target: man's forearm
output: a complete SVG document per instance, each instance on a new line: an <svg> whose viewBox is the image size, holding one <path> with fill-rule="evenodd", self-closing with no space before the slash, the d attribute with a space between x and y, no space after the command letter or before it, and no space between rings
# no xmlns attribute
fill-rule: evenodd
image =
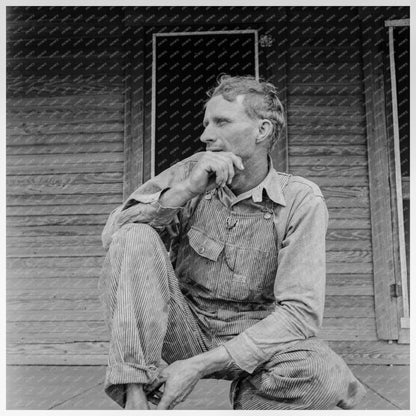
<svg viewBox="0 0 416 416"><path fill-rule="evenodd" d="M228 365L232 363L232 359L224 346L220 346L216 348L204 353L195 356L189 359L189 360L194 362L198 369L201 378L209 375L217 371L225 369Z"/></svg>
<svg viewBox="0 0 416 416"><path fill-rule="evenodd" d="M187 203L187 202L198 194L193 193L189 190L189 186L187 180L185 180L175 185L167 190L160 196L159 203L164 207L181 207Z"/></svg>

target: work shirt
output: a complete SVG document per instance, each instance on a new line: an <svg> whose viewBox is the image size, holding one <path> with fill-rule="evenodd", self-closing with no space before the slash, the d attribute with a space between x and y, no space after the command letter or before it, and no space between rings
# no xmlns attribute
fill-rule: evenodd
<svg viewBox="0 0 416 416"><path fill-rule="evenodd" d="M316 335L322 322L325 286L325 237L328 219L328 214L322 194L317 185L303 178L276 172L269 159L269 173L257 187L237 196L227 187L215 189L193 198L182 207L166 207L159 203L161 194L187 177L203 154L199 153L173 166L142 185L120 206L111 213L102 235L104 247L108 249L113 234L124 224L131 222L147 223L159 231L169 250L181 289L197 319L208 335L226 339L224 346L236 364L249 373L276 353L285 350L298 341Z"/></svg>

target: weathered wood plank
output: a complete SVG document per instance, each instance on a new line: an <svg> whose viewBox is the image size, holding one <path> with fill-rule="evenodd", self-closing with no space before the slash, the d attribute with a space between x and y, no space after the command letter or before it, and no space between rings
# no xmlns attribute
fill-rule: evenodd
<svg viewBox="0 0 416 416"><path fill-rule="evenodd" d="M117 7L94 7L88 10L88 15L86 15L86 11L84 7L62 6L21 7L9 7L7 10L8 21L12 23L19 23L30 22L32 26L41 26L45 25L54 26L60 26L62 22L66 23L77 24L81 21L88 27L94 24L101 25L104 27L111 23L116 24L121 24L122 15ZM49 33L46 29L44 33Z"/></svg>
<svg viewBox="0 0 416 416"><path fill-rule="evenodd" d="M371 241L371 234L369 230L365 230L361 229L357 230L330 229L327 233L326 238L327 241Z"/></svg>
<svg viewBox="0 0 416 416"><path fill-rule="evenodd" d="M371 274L327 274L326 279L326 295L328 296L332 295L345 296L374 296L373 279Z"/></svg>
<svg viewBox="0 0 416 416"><path fill-rule="evenodd" d="M7 290L8 298L15 299L26 299L26 295L31 291L37 296L36 299L54 300L61 299L75 299L74 296L78 296L78 300L85 300L98 299L97 294L98 276L94 277L85 276L83 277L56 277L46 278L40 276L30 279L17 279L19 278L10 279L7 283Z"/></svg>
<svg viewBox="0 0 416 416"><path fill-rule="evenodd" d="M292 146L315 145L321 146L344 145L366 145L366 139L365 135L355 135L346 133L344 134L325 135L321 134L301 134L303 135L295 134L291 135L289 145Z"/></svg>
<svg viewBox="0 0 416 416"><path fill-rule="evenodd" d="M331 208L329 209L330 217L334 219L369 219L370 217L370 211L369 207L365 207L347 208L339 207L337 208Z"/></svg>
<svg viewBox="0 0 416 416"><path fill-rule="evenodd" d="M350 274L348 273L357 274L369 274L373 273L373 264L369 262L356 263L350 262L327 262L326 267L326 272L330 274Z"/></svg>
<svg viewBox="0 0 416 416"><path fill-rule="evenodd" d="M344 240L326 240L326 249L329 251L341 251L348 250L346 251L356 250L360 250L367 251L371 250L371 240L350 240L352 241Z"/></svg>
<svg viewBox="0 0 416 416"><path fill-rule="evenodd" d="M318 156L341 156L345 157L347 162L349 156L365 156L367 153L367 149L365 145L337 145L333 144L328 146L316 145L303 145L299 146L291 145L289 147L289 156L307 156L311 157Z"/></svg>
<svg viewBox="0 0 416 416"><path fill-rule="evenodd" d="M30 356L37 355L43 356L44 360L50 355L54 356L59 355L81 356L84 355L88 356L89 360L96 359L92 356L104 356L108 353L109 347L107 342L93 342L75 342L72 344L62 344L56 343L47 345L34 343L16 344L11 343L7 345L7 354L22 354Z"/></svg>
<svg viewBox="0 0 416 416"><path fill-rule="evenodd" d="M321 106L330 108L335 110L339 107L344 109L350 108L350 111L363 111L363 97L359 94L347 96L345 95L314 95L310 96L303 94L290 95L288 102L289 104L288 112L298 108L300 109L306 106L316 107L320 108ZM308 66L306 66L303 70L308 71ZM321 64L321 68L326 65Z"/></svg>
<svg viewBox="0 0 416 416"><path fill-rule="evenodd" d="M348 187L361 186L368 187L369 183L367 175L365 176L335 176L331 177L323 176L314 176L308 175L307 178L321 187Z"/></svg>
<svg viewBox="0 0 416 416"><path fill-rule="evenodd" d="M359 48L329 46L331 47L321 46L312 47L310 46L304 47L290 46L288 53L290 62L294 64L306 62L324 62L333 63L354 62L358 62L361 56Z"/></svg>
<svg viewBox="0 0 416 416"><path fill-rule="evenodd" d="M327 29L329 33L334 34L339 33L341 26L354 28L357 25L352 23L357 21L357 12L354 8L342 7L336 7L332 6L297 7L292 8L289 17L291 24L294 28L297 27L296 35L300 32L309 34L314 32L315 30L321 33ZM355 30L353 33L357 33Z"/></svg>
<svg viewBox="0 0 416 416"><path fill-rule="evenodd" d="M64 154L89 153L112 152L123 152L123 145L121 142L115 143L97 143L91 142L80 144L81 143L69 144L60 144L42 145L28 146L14 145L5 147L7 155L23 155L27 154L31 155L48 154Z"/></svg>
<svg viewBox="0 0 416 416"><path fill-rule="evenodd" d="M35 194L46 194L50 195L59 194L71 194L75 193L80 194L84 193L89 194L96 192L97 194L116 193L120 193L122 188L122 183L78 184L53 184L29 183L26 185L11 185L7 187L7 194L10 195ZM36 213L36 209L31 208L31 213ZM32 176L33 180L36 181L36 177Z"/></svg>
<svg viewBox="0 0 416 416"><path fill-rule="evenodd" d="M105 254L104 249L100 246L73 247L71 246L49 247L41 247L8 247L6 251L6 256L9 257L72 257L88 256L86 257L95 256L101 256Z"/></svg>
<svg viewBox="0 0 416 416"><path fill-rule="evenodd" d="M43 135L16 135L6 134L6 144L9 146L18 146L19 148L29 146L40 145L44 146L51 145L86 145L93 144L122 143L123 139L123 134L120 132L116 132L112 133L78 133L76 134L70 133Z"/></svg>
<svg viewBox="0 0 416 416"><path fill-rule="evenodd" d="M54 173L58 174L71 173L87 173L92 172L96 173L103 172L123 172L123 162L120 160L113 162L99 163L74 163L72 158L72 163L68 163L52 165L50 164L38 165L30 164L26 165L22 164L10 165L6 168L8 175L31 174L47 174Z"/></svg>
<svg viewBox="0 0 416 416"><path fill-rule="evenodd" d="M116 39L122 34L123 26L114 22L107 24L100 22L89 23L84 21L83 23L67 21L55 22L49 21L45 22L31 21L18 21L8 22L7 27L7 41L18 41L22 42L27 41L33 41L37 39L44 42L48 41L52 43L56 40L60 38L66 41L81 39Z"/></svg>
<svg viewBox="0 0 416 416"><path fill-rule="evenodd" d="M291 158L290 166L307 166L311 169L321 168L319 167L322 166L326 167L333 166L349 166L347 167L359 166L363 167L367 166L367 156L350 156L346 158L342 156L323 156L315 157L311 160L310 156L296 156Z"/></svg>
<svg viewBox="0 0 416 416"><path fill-rule="evenodd" d="M108 333L104 321L86 321L60 322L58 326L56 322L45 322L8 322L6 328L8 342L23 342L30 343L36 341L38 343L56 343L80 341L108 341Z"/></svg>
<svg viewBox="0 0 416 416"><path fill-rule="evenodd" d="M23 122L12 125L7 127L8 134L13 135L34 135L55 134L68 133L72 134L81 133L104 133L123 132L124 126L122 122L111 121L109 122L103 122L97 123L93 122L89 123L76 123L78 122L70 123L38 123L28 126Z"/></svg>
<svg viewBox="0 0 416 416"><path fill-rule="evenodd" d="M289 117L288 122L289 126L293 126L297 128L322 126L323 127L331 127L340 126L340 128L347 129L348 127L357 128L364 128L365 124L363 115L345 114L341 114L341 113L330 115L327 113L320 115L312 113L307 115L305 114L293 114Z"/></svg>
<svg viewBox="0 0 416 416"><path fill-rule="evenodd" d="M36 354L29 355L26 353L19 353L15 354L10 351L7 355L7 365L87 365L102 366L107 364L108 359L108 355L95 355L93 354L89 355L79 354L81 355L69 354L64 355L62 354L36 355Z"/></svg>
<svg viewBox="0 0 416 416"><path fill-rule="evenodd" d="M327 251L326 258L328 263L372 263L372 251L356 250L351 250L349 251L345 250L340 251Z"/></svg>
<svg viewBox="0 0 416 416"><path fill-rule="evenodd" d="M7 268L14 269L47 268L56 269L77 268L82 267L86 268L90 267L94 268L102 266L102 258L93 256L95 257L62 258L31 258L9 259L6 260L6 264Z"/></svg>
<svg viewBox="0 0 416 416"><path fill-rule="evenodd" d="M48 186L84 185L95 184L112 184L122 182L122 173L115 173L101 172L99 173L71 174L53 175L36 175L36 177L30 175L8 176L6 184L8 187L31 186L43 185Z"/></svg>
<svg viewBox="0 0 416 416"><path fill-rule="evenodd" d="M324 314L325 318L341 318L345 317L358 318L367 318L375 316L374 305L374 298L371 296L363 296L333 295L327 295L326 297Z"/></svg>
<svg viewBox="0 0 416 416"><path fill-rule="evenodd" d="M46 309L39 311L12 311L7 313L7 322L56 322L59 326L61 322L72 321L81 321L86 322L99 320L103 318L104 314L103 310L62 310L64 311ZM74 336L75 340L76 336Z"/></svg>
<svg viewBox="0 0 416 416"><path fill-rule="evenodd" d="M338 159L339 163L343 162L343 165L331 162L334 156L331 156L329 160L332 165L323 164L326 162L316 163L315 157L312 161L309 157L297 161L294 156L290 160L290 173L306 177L345 177L364 178L368 176L367 166L363 165L356 165L348 164L351 158L346 159L344 158ZM358 161L359 163L363 163L362 161ZM303 163L300 166L299 162ZM352 162L357 162L353 160Z"/></svg>
<svg viewBox="0 0 416 416"><path fill-rule="evenodd" d="M6 231L7 237L27 237L32 236L36 237L45 236L54 236L58 237L69 236L76 236L76 237L85 235L94 236L100 236L102 232L103 227L99 225L95 225L87 226L89 225L83 226L59 226L19 227L7 227Z"/></svg>
<svg viewBox="0 0 416 416"><path fill-rule="evenodd" d="M62 268L56 267L47 267L23 268L20 266L16 266L7 270L7 280L8 278L7 288L12 283L8 283L20 279L52 278L68 278L72 279L77 278L97 278L101 272L101 266L84 266L78 262L74 262L73 267L68 266L67 268L63 267ZM38 259L33 257L21 258L25 260L32 259ZM16 258L10 258L7 260L16 260ZM101 259L101 264L103 263L104 259Z"/></svg>
<svg viewBox="0 0 416 416"><path fill-rule="evenodd" d="M7 348L7 365L103 365L107 365L109 345L107 341L89 342L85 342L57 343L8 343ZM409 365L410 361L410 351L408 345L391 344L381 341L328 341L329 346L349 364L401 365Z"/></svg>
<svg viewBox="0 0 416 416"><path fill-rule="evenodd" d="M303 24L301 28L293 26L293 34L292 32L290 42L293 47L309 47L313 46L318 47L323 46L327 47L331 46L346 47L358 47L360 40L358 36L356 36L354 32L351 32L351 27L347 30L343 30L339 26L334 32L333 27L328 27L327 22L320 26L330 30L326 33L319 32L319 28L312 23L313 27L316 27L316 32L311 33L309 30L309 21L307 25ZM354 64L347 66L354 68ZM303 30L305 27L305 33ZM300 32L299 29L303 29Z"/></svg>
<svg viewBox="0 0 416 416"><path fill-rule="evenodd" d="M95 109L97 110L80 108L78 106L72 109L62 109L58 107L41 107L37 110L31 110L27 109L19 110L8 110L6 116L7 127L21 126L23 122L26 128L40 124L71 123L79 123L92 122L97 123L122 120L122 109L111 110L101 109Z"/></svg>
<svg viewBox="0 0 416 416"><path fill-rule="evenodd" d="M362 187L354 186L350 187L334 186L322 186L321 190L329 206L331 202L331 198L338 199L353 199L359 201L365 205L363 206L369 206L368 201L369 201L368 188L366 187Z"/></svg>
<svg viewBox="0 0 416 416"><path fill-rule="evenodd" d="M311 69L306 69L302 67L294 67L290 69L291 82L307 82L322 83L326 82L335 83L356 83L361 80L361 76L355 65L348 65L348 67L353 68L353 71L346 71L342 64L331 68L314 65L315 68ZM308 61L313 64L313 61Z"/></svg>
<svg viewBox="0 0 416 416"><path fill-rule="evenodd" d="M122 40L121 37L88 37L82 38L73 36L62 38L56 37L46 42L45 39L23 39L9 40L6 45L7 49L7 59L38 57L45 58L80 56L99 56L120 52Z"/></svg>
<svg viewBox="0 0 416 416"><path fill-rule="evenodd" d="M7 97L15 97L19 99L23 97L34 97L38 98L43 97L83 95L92 95L101 94L104 96L108 94L118 94L123 93L123 88L124 84L122 75L93 74L88 75L84 74L64 75L57 75L46 77L42 75L18 76L19 75L8 76L6 85Z"/></svg>
<svg viewBox="0 0 416 416"><path fill-rule="evenodd" d="M390 344L384 341L370 341L366 342L360 341L355 341L351 342L345 341L329 341L328 343L331 348L340 355L341 355L348 364L364 364L387 365L410 365L410 350L408 345Z"/></svg>
<svg viewBox="0 0 416 416"><path fill-rule="evenodd" d="M110 214L111 211L118 206L118 204L88 205L63 205L53 206L47 205L45 206L33 204L34 205L20 206L14 206L8 207L6 213L10 216L25 216L31 213L36 213L36 215L71 215L79 214L83 215L90 214ZM79 200L80 204L83 202Z"/></svg>
<svg viewBox="0 0 416 416"><path fill-rule="evenodd" d="M369 202L368 201L368 197L365 196L361 197L351 197L349 200L346 195L344 196L336 196L326 195L324 194L326 201L328 207L368 207Z"/></svg>
<svg viewBox="0 0 416 416"><path fill-rule="evenodd" d="M7 110L18 110L23 111L28 110L35 110L41 108L49 109L50 107L54 107L64 109L72 109L76 106L85 110L112 109L123 110L124 99L123 94L114 94L108 95L96 94L92 94L87 96L78 95L66 96L36 97L27 98L25 97L21 97L7 98L6 101Z"/></svg>
<svg viewBox="0 0 416 416"><path fill-rule="evenodd" d="M37 247L41 246L46 248L49 247L64 246L68 247L73 246L92 246L101 245L101 239L100 235L88 236L90 235L81 235L77 236L31 236L25 237L21 236L17 237L7 237L7 246L16 248L23 247Z"/></svg>
<svg viewBox="0 0 416 416"><path fill-rule="evenodd" d="M322 328L319 332L318 336L326 340L349 341L376 341L377 337L374 318L350 318L352 317L336 318L329 317L324 319Z"/></svg>
<svg viewBox="0 0 416 416"><path fill-rule="evenodd" d="M108 218L108 215L73 215L59 216L57 215L45 216L29 215L31 216L21 217L18 216L14 217L8 217L7 222L8 226L14 227L25 226L34 226L57 225L91 225L98 224L104 226Z"/></svg>
<svg viewBox="0 0 416 416"><path fill-rule="evenodd" d="M369 219L356 219L352 218L350 219L334 218L330 215L328 228L331 229L347 229L351 230L356 229L369 229L371 228L371 224Z"/></svg>
<svg viewBox="0 0 416 416"><path fill-rule="evenodd" d="M334 95L347 96L347 97L356 95L362 93L362 87L361 83L317 83L291 83L289 77L288 89L290 95L299 95L318 96L327 95L332 96Z"/></svg>
<svg viewBox="0 0 416 416"><path fill-rule="evenodd" d="M49 299L16 298L14 299L7 298L7 315L20 311L43 311L47 310L54 311L92 311L96 312L99 311L103 312L103 308L101 303L98 298L96 299L91 298L87 301L84 299L54 299L52 303Z"/></svg>
<svg viewBox="0 0 416 416"><path fill-rule="evenodd" d="M12 76L21 75L26 76L35 75L52 76L57 74L62 75L67 75L82 74L86 75L91 74L98 75L96 74L117 75L123 73L123 61L121 52L110 53L97 51L97 54L83 57L75 56L57 56L49 58L37 58L33 57L27 58L18 58L8 59L6 63L6 69L8 76Z"/></svg>
<svg viewBox="0 0 416 416"><path fill-rule="evenodd" d="M40 206L57 206L80 205L111 204L117 205L122 203L121 195L113 194L104 195L98 194L94 195L78 194L67 195L64 194L60 195L56 195L54 200L47 195L14 195L7 199L7 205L10 206L26 206L25 207L33 205Z"/></svg>

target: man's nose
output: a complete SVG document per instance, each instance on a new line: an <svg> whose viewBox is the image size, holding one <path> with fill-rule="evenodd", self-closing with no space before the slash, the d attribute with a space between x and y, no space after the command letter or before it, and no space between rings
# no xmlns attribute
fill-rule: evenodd
<svg viewBox="0 0 416 416"><path fill-rule="evenodd" d="M215 137L214 133L210 127L208 125L204 130L201 136L200 135L200 140L204 143L212 142L216 140Z"/></svg>

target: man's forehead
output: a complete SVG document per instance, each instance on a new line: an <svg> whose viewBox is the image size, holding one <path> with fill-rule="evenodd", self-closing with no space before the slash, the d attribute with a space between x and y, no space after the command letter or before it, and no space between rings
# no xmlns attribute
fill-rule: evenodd
<svg viewBox="0 0 416 416"><path fill-rule="evenodd" d="M224 109L229 108L233 108L241 106L243 110L243 103L245 96L246 95L242 94L237 95L233 101L230 101L224 98L223 95L220 94L213 97L207 102L207 106L205 107L209 107L213 109L218 108L222 108Z"/></svg>

